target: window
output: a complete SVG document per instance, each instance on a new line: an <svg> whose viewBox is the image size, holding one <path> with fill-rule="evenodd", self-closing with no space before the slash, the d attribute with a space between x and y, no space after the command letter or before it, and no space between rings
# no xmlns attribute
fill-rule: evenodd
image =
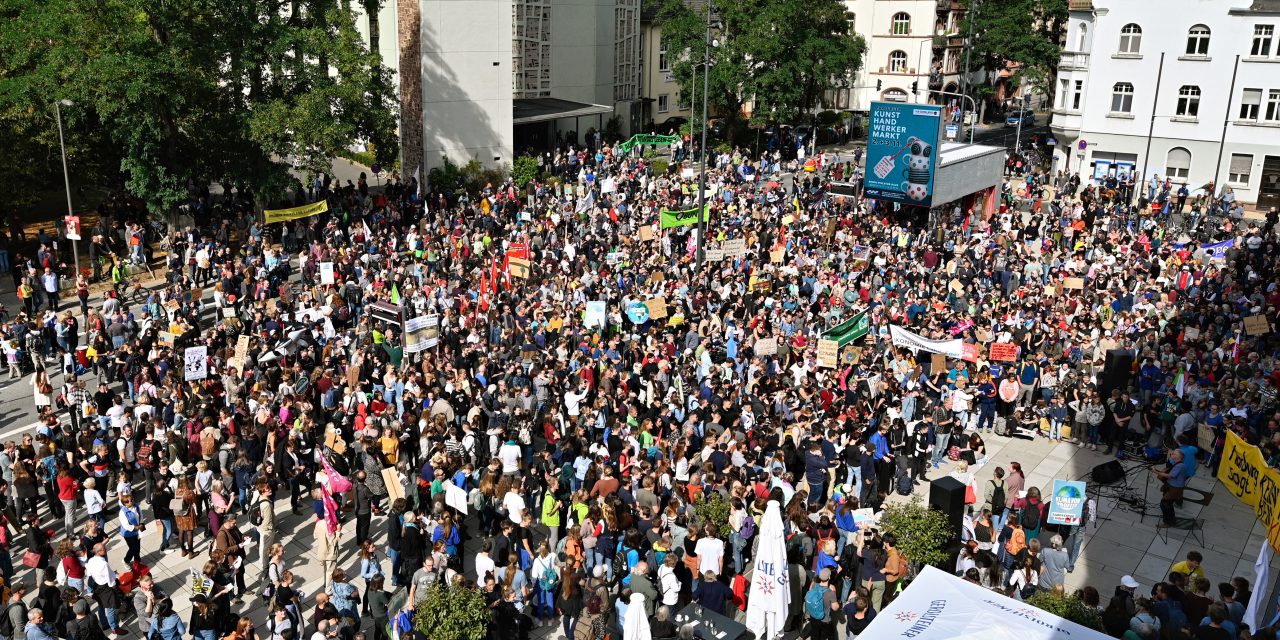
<svg viewBox="0 0 1280 640"><path fill-rule="evenodd" d="M1118 113L1130 113L1132 110L1133 96L1134 89L1132 83L1123 82L1114 84L1112 97L1111 112Z"/></svg>
<svg viewBox="0 0 1280 640"><path fill-rule="evenodd" d="M1265 120L1273 122L1280 121L1280 90L1272 89L1268 93L1265 115Z"/></svg>
<svg viewBox="0 0 1280 640"><path fill-rule="evenodd" d="M1239 114L1239 118L1243 120L1255 120L1258 118L1259 108L1262 98L1262 89L1249 89L1247 88L1243 90Z"/></svg>
<svg viewBox="0 0 1280 640"><path fill-rule="evenodd" d="M907 94L904 90L895 88L886 90L883 94L884 101L906 102L908 98Z"/></svg>
<svg viewBox="0 0 1280 640"><path fill-rule="evenodd" d="M1081 105L1083 89L1083 80L1075 80L1072 102L1072 110L1078 111Z"/></svg>
<svg viewBox="0 0 1280 640"><path fill-rule="evenodd" d="M1173 180L1185 181L1188 175L1191 162L1191 154L1187 149L1180 147L1174 147L1168 153L1166 163L1166 177Z"/></svg>
<svg viewBox="0 0 1280 640"><path fill-rule="evenodd" d="M1197 56L1203 56L1208 55L1209 42L1210 38L1210 31L1208 27L1203 25L1196 25L1189 30L1186 51L1186 55Z"/></svg>
<svg viewBox="0 0 1280 640"><path fill-rule="evenodd" d="M892 35L909 35L911 30L911 20L910 15L904 12L893 14L891 31Z"/></svg>
<svg viewBox="0 0 1280 640"><path fill-rule="evenodd" d="M845 17L848 29L848 33L852 34L856 33L856 17L855 13L851 12L846 12Z"/></svg>
<svg viewBox="0 0 1280 640"><path fill-rule="evenodd" d="M658 54L658 70L664 72L670 71L670 63L667 54L667 50L665 38L660 38Z"/></svg>
<svg viewBox="0 0 1280 640"><path fill-rule="evenodd" d="M669 111L669 98L668 94L660 94L657 101L659 113L665 113Z"/></svg>
<svg viewBox="0 0 1280 640"><path fill-rule="evenodd" d="M1141 26L1131 23L1126 25L1121 29L1121 33L1119 51L1120 54L1138 54L1140 51L1142 32Z"/></svg>
<svg viewBox="0 0 1280 640"><path fill-rule="evenodd" d="M1250 180L1253 156L1249 154L1232 154L1230 158L1227 181L1233 183L1248 184Z"/></svg>
<svg viewBox="0 0 1280 640"><path fill-rule="evenodd" d="M1255 25L1251 52L1250 56L1261 57L1266 57L1270 55L1272 40L1274 29L1273 25Z"/></svg>
<svg viewBox="0 0 1280 640"><path fill-rule="evenodd" d="M907 54L904 52L899 50L890 53L888 71L891 73L906 73L907 67Z"/></svg>
<svg viewBox="0 0 1280 640"><path fill-rule="evenodd" d="M1060 87L1058 92L1059 104L1059 109L1065 109L1069 93L1069 80L1063 79L1060 82Z"/></svg>
<svg viewBox="0 0 1280 640"><path fill-rule="evenodd" d="M1076 51L1081 52L1088 51L1086 43L1088 28L1087 23L1081 23L1078 36L1078 46Z"/></svg>
<svg viewBox="0 0 1280 640"><path fill-rule="evenodd" d="M675 100L677 105L677 109L682 111L690 109L690 105L688 101L682 92L677 91L675 95Z"/></svg>
<svg viewBox="0 0 1280 640"><path fill-rule="evenodd" d="M1198 86L1193 86L1187 85L1181 87L1179 93L1176 112L1176 116L1195 118L1198 114L1198 108L1201 92Z"/></svg>

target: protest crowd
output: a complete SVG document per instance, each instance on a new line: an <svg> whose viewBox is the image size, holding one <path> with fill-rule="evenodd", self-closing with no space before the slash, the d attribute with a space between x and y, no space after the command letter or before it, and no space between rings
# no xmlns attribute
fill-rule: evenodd
<svg viewBox="0 0 1280 640"><path fill-rule="evenodd" d="M698 193L692 176L658 172L644 153L594 145L545 158L546 181L486 185L480 192L420 188L416 180L392 180L382 192L320 178L299 187L292 204L325 203L268 223L248 192L192 202L190 226L157 231L139 203L122 196L109 200L91 237L93 269L63 294L57 273L66 243L14 260L14 282L23 301L1 330L11 378L29 386L41 426L0 451L0 571L5 581L0 638L90 638L431 638L413 628L414 610L443 590L477 587L491 612L490 638L521 639L546 626L573 640L620 640L628 606L642 606L654 638L688 637L675 615L691 602L732 619L744 612L758 526L770 500L783 507L790 595L789 631L820 640L857 636L919 569L876 524L875 513L922 483L948 475L967 484L965 527L953 570L965 579L1018 599L1059 589L1075 567L1089 527L1046 524L1049 487L1028 486L1017 462L977 482L988 442L1016 437L1057 440L1105 453L1134 450L1161 462L1161 527L1176 525L1181 491L1192 474L1213 475L1228 430L1280 460L1277 342L1271 328L1245 330L1245 318L1274 319L1280 296L1275 221L1226 217L1211 197L1181 203L1199 219L1193 241L1167 232L1171 207L1130 209L1106 186L1043 171L1004 185L991 207L943 205L933 215L830 191L832 183L857 183L862 170L849 156L812 155L807 165L737 152L709 155L705 259L697 256ZM1276 638L1273 626L1242 627L1247 580L1211 585L1190 555L1160 584L1092 585L1079 594L1116 638ZM172 594L150 577L138 540L152 535L199 566ZM324 584L299 585L279 539L305 530ZM828 330L863 316L868 332L831 355L818 353ZM1133 355L1127 384L1099 392L1109 353ZM959 340L963 357L939 357L904 345ZM138 291L136 267L154 253L161 284ZM95 277L110 284L101 298L89 294Z"/></svg>

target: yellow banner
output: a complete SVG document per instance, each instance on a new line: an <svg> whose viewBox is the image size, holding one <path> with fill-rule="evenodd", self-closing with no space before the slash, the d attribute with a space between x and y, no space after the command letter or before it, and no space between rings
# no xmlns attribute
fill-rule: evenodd
<svg viewBox="0 0 1280 640"><path fill-rule="evenodd" d="M273 210L264 210L265 222L268 224L313 216L328 211L328 207L326 199L311 204L293 208Z"/></svg>
<svg viewBox="0 0 1280 640"><path fill-rule="evenodd" d="M1219 481L1236 497L1254 509L1258 518L1267 528L1267 539L1273 550L1280 551L1280 472L1267 466L1260 450L1244 441L1232 432L1228 431L1218 474Z"/></svg>

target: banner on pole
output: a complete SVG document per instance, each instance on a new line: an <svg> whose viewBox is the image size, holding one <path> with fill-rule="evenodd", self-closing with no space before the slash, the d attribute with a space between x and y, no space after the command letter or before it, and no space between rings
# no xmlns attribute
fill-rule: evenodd
<svg viewBox="0 0 1280 640"><path fill-rule="evenodd" d="M660 218L660 227L664 229L696 225L699 219L698 210L696 207L687 210L675 211L665 209L661 211ZM704 206L701 218L704 223L708 220L709 204Z"/></svg>

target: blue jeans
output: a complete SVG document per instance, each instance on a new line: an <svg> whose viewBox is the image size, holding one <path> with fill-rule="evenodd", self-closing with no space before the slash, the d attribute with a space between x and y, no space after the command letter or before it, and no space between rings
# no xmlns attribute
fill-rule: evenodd
<svg viewBox="0 0 1280 640"><path fill-rule="evenodd" d="M747 543L741 536L740 532L731 532L730 536L730 540L735 571L735 573L740 574L743 572L743 551Z"/></svg>
<svg viewBox="0 0 1280 640"><path fill-rule="evenodd" d="M112 608L97 607L99 622L104 631L119 628L116 609Z"/></svg>
<svg viewBox="0 0 1280 640"><path fill-rule="evenodd" d="M1050 420L1049 438L1054 439L1059 439L1061 435L1061 422L1057 420Z"/></svg>
<svg viewBox="0 0 1280 640"><path fill-rule="evenodd" d="M562 619L563 628L566 638L574 638L574 630L578 621L578 617L574 616L564 615Z"/></svg>
<svg viewBox="0 0 1280 640"><path fill-rule="evenodd" d="M160 549L163 550L167 549L170 541L175 536L175 524L172 518L167 518L159 520L163 528L162 539Z"/></svg>
<svg viewBox="0 0 1280 640"><path fill-rule="evenodd" d="M992 516L994 532L997 537L1004 527L1008 519L1010 509L997 507L993 505L993 512Z"/></svg>
<svg viewBox="0 0 1280 640"><path fill-rule="evenodd" d="M195 631L192 632L192 637L197 640L216 640L216 631L211 629Z"/></svg>
<svg viewBox="0 0 1280 640"><path fill-rule="evenodd" d="M932 464L937 465L941 462L942 457L945 455L948 448L950 437L950 433L937 433L935 446L932 455ZM981 426L981 419L978 425Z"/></svg>
<svg viewBox="0 0 1280 640"><path fill-rule="evenodd" d="M400 565L399 551L388 548L387 550L387 554L392 566L390 576L392 586L398 586L396 576L399 576L399 563Z"/></svg>
<svg viewBox="0 0 1280 640"><path fill-rule="evenodd" d="M1082 527L1076 527L1068 537L1064 545L1069 557L1067 570L1070 572L1074 571L1075 565L1078 559L1083 546L1084 538L1084 534L1080 529Z"/></svg>
<svg viewBox="0 0 1280 640"><path fill-rule="evenodd" d="M555 597L554 589L550 590L544 590L540 585L535 588L534 617L537 619L553 620L555 616L555 607L554 603Z"/></svg>
<svg viewBox="0 0 1280 640"><path fill-rule="evenodd" d="M984 429L991 429L994 427L995 407L984 403L981 406L976 430L980 431Z"/></svg>

